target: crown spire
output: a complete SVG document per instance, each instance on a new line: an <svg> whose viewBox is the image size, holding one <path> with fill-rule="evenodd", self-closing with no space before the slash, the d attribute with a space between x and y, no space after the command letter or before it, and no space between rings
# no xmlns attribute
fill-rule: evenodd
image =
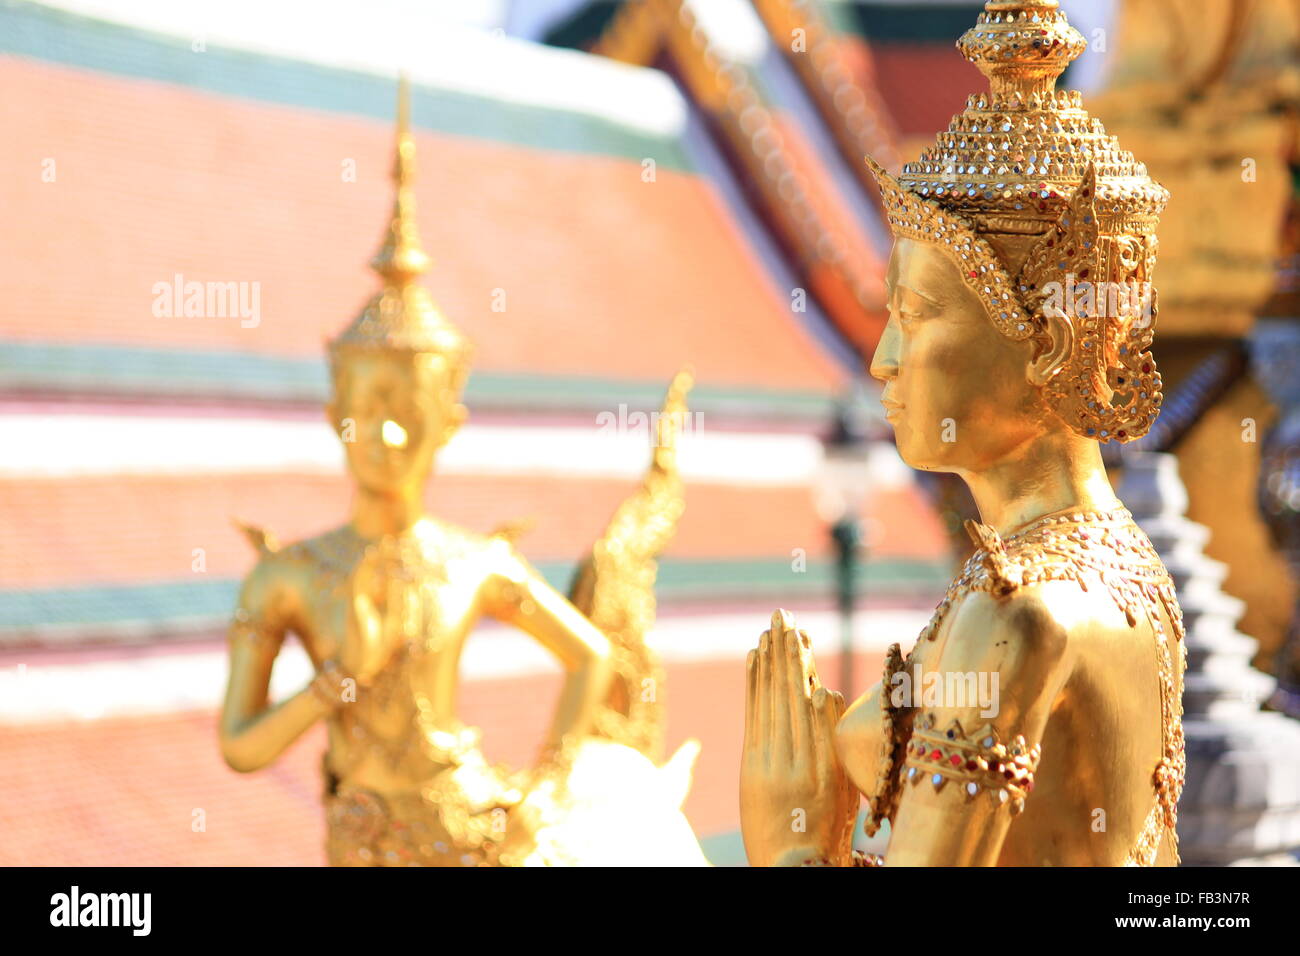
<svg viewBox="0 0 1300 956"><path fill-rule="evenodd" d="M427 271L430 261L421 245L416 224L414 186L415 147L409 124L409 84L404 73L399 80L396 153L392 174L395 190L394 205L382 246L370 264L382 280L381 289L369 301L359 316L328 345L333 358L353 349L393 351L442 355L459 380L467 373L471 347L461 332L444 316L418 278Z"/></svg>
<svg viewBox="0 0 1300 956"><path fill-rule="evenodd" d="M991 91L995 98L1018 93L1024 96L1053 93L1057 79L1068 65L1083 52L1087 44L1082 35L1069 24L1057 0L987 0L984 12L979 15L977 23L958 40L957 49L989 79Z"/></svg>
<svg viewBox="0 0 1300 956"><path fill-rule="evenodd" d="M428 270L430 259L421 247L415 216L414 179L415 145L409 130L409 81L404 72L399 79L396 153L392 175L396 190L393 212L384 243L371 264L373 269L388 283L398 285L408 283Z"/></svg>

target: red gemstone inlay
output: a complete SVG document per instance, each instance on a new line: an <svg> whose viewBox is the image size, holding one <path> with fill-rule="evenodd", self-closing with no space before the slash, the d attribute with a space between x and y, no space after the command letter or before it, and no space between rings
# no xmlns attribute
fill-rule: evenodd
<svg viewBox="0 0 1300 956"><path fill-rule="evenodd" d="M962 761L960 755L955 754L951 756L950 761L955 767L961 765Z"/></svg>
<svg viewBox="0 0 1300 956"><path fill-rule="evenodd" d="M931 760L940 760L942 756L941 751L936 748L931 754Z"/></svg>
<svg viewBox="0 0 1300 956"><path fill-rule="evenodd" d="M966 769L974 771L979 768L975 760L968 760L966 764Z"/></svg>
<svg viewBox="0 0 1300 956"><path fill-rule="evenodd" d="M1151 371L1151 367L1149 363L1143 365L1142 369L1144 373L1148 373Z"/></svg>

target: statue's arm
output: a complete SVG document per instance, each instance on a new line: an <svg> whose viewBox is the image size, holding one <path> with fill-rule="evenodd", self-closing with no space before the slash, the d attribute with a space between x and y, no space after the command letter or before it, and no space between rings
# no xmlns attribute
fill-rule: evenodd
<svg viewBox="0 0 1300 956"><path fill-rule="evenodd" d="M229 629L229 676L219 726L222 755L233 769L246 773L268 765L316 721L331 710L319 688L314 693L312 684L278 704L269 704L268 695L272 667L288 628L289 610L286 591L272 559L263 559L244 582L235 617Z"/></svg>
<svg viewBox="0 0 1300 956"><path fill-rule="evenodd" d="M846 711L836 727L834 743L841 764L856 788L865 794L871 794L875 786L881 749L882 723L880 699L881 684L877 683L859 697Z"/></svg>
<svg viewBox="0 0 1300 956"><path fill-rule="evenodd" d="M565 684L559 700L547 746L558 747L566 736L580 736L591 732L597 711L606 698L613 677L609 639L560 593L553 588L506 541L494 541L490 548L492 567L487 583L485 609L490 615L529 634L556 657L566 672Z"/></svg>
<svg viewBox="0 0 1300 956"><path fill-rule="evenodd" d="M1053 706L1069 674L1070 656L1065 631L1036 593L1030 590L1002 599L983 593L972 594L964 601L936 664L926 668L926 681L935 673L937 700L926 698L924 686L913 689L920 697L903 763L900 799L885 863L891 865L995 866L1010 825L1031 794L1043 734Z"/></svg>

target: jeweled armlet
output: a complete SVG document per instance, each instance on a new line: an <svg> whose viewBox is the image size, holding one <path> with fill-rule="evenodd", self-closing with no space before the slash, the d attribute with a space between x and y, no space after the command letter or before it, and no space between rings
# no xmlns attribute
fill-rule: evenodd
<svg viewBox="0 0 1300 956"><path fill-rule="evenodd" d="M932 714L921 714L916 718L911 739L906 745L905 778L914 785L926 778L937 792L950 783L959 786L968 800L976 799L981 791L986 792L995 803L1008 805L1013 814L1021 812L1026 797L1032 789L1041 751L1038 745L1029 746L1022 735L1004 743L990 723L974 734L967 734L957 720L952 720L942 729L936 728L936 717Z"/></svg>

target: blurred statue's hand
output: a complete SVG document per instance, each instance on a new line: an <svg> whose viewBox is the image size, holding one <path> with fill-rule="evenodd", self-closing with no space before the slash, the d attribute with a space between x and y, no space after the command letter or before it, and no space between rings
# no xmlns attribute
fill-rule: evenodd
<svg viewBox="0 0 1300 956"><path fill-rule="evenodd" d="M367 555L359 563L352 576L347 611L347 627L345 641L338 660L340 668L363 685L368 684L387 664L395 650L406 640L417 636L419 624L416 618L420 609L418 590L414 585L381 572L375 555Z"/></svg>
<svg viewBox="0 0 1300 956"><path fill-rule="evenodd" d="M356 682L349 673L332 658L323 662L316 675L306 689L314 695L331 711L337 710L343 704L355 701Z"/></svg>
<svg viewBox="0 0 1300 956"><path fill-rule="evenodd" d="M758 648L748 654L745 736L740 781L742 833L749 862L753 866L794 865L813 860L841 863L848 859L859 797L837 760L833 732L845 708L842 696L821 686L806 633L795 629L792 616L781 610L773 615L771 629L762 635Z"/></svg>

